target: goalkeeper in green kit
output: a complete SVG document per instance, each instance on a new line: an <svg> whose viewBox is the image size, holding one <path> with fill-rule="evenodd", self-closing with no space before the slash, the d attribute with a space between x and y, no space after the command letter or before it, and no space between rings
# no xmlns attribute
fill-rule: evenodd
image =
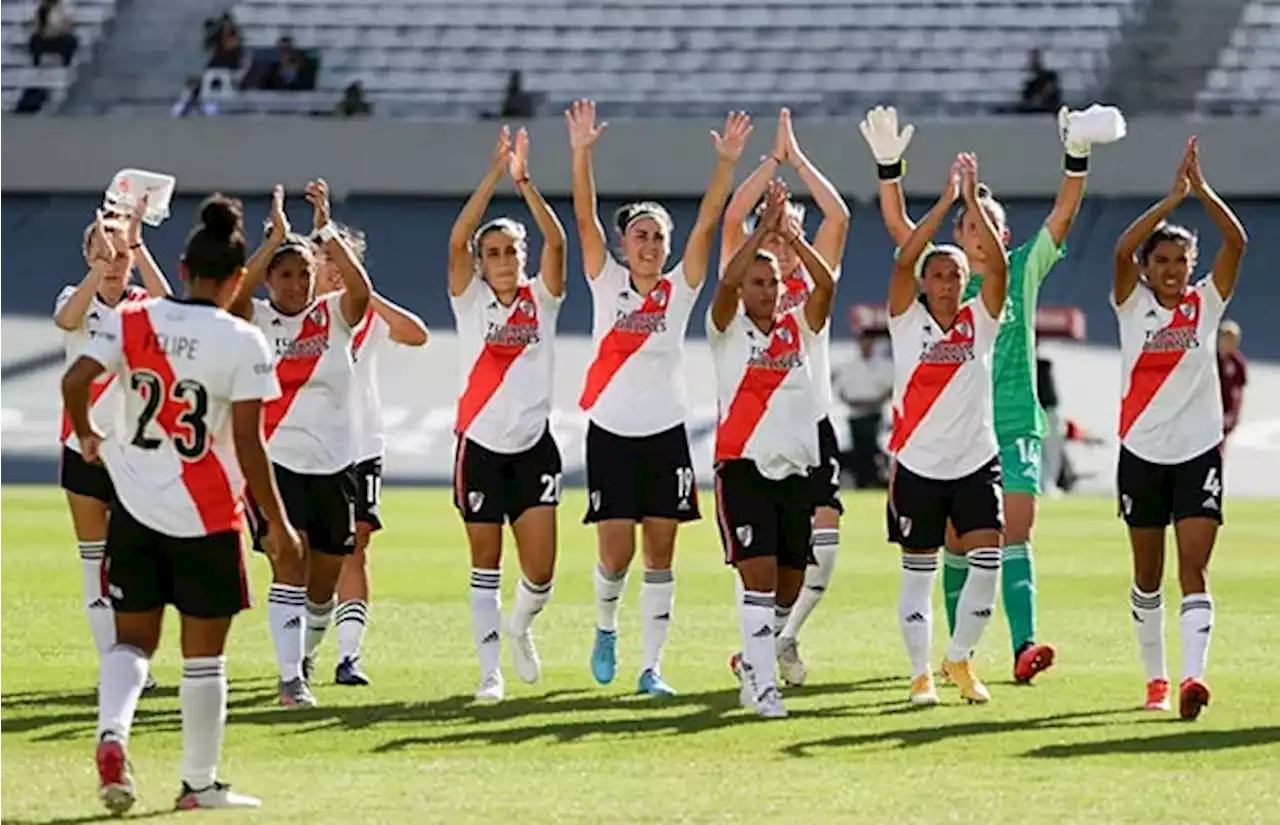
<svg viewBox="0 0 1280 825"><path fill-rule="evenodd" d="M1082 116L1063 108L1059 113L1059 126L1065 149L1064 176L1051 212L1034 238L1008 251L1008 292L994 353L993 374L995 424L1004 482L1005 531L1002 558L1002 600L1010 628L1016 683L1027 683L1054 662L1055 648L1036 639L1036 594L1032 538L1041 479L1041 446L1048 425L1037 396L1034 322L1040 284L1066 252L1064 243L1082 203L1091 144L1067 135L1071 119ZM900 130L895 109L876 106L859 126L878 163L880 208L885 225L896 245L901 247L916 226L907 215L901 180L905 170L903 155L915 129L908 124ZM967 214L963 207L954 224L954 240L968 256L973 274L962 299L968 300L980 291L985 264L978 239L981 217ZM948 551L944 556L943 585L949 626L954 629L956 608L968 573L968 560L955 549L954 534L948 529ZM979 186L979 200L1007 250L1010 239L1005 210L986 185ZM1118 111L1111 110L1120 125L1109 136L1105 125L1097 142L1108 142L1123 136L1123 121ZM1095 126L1093 108L1087 113Z"/></svg>

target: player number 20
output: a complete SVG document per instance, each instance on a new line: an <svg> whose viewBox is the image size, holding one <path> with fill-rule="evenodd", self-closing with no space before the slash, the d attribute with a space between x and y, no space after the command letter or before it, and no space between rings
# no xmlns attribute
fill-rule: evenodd
<svg viewBox="0 0 1280 825"><path fill-rule="evenodd" d="M183 459L194 460L201 458L208 449L208 429L206 419L208 408L208 392L199 382L184 378L166 389L160 376L152 372L141 370L131 373L130 384L133 391L138 393L143 402L143 409L139 417L131 444L141 449L156 450L162 445L163 439L147 436L147 430L160 412L163 404L168 400L182 409L174 417L173 431L168 433L176 450ZM169 429L162 421L162 428Z"/></svg>
<svg viewBox="0 0 1280 825"><path fill-rule="evenodd" d="M548 474L541 474L540 483L544 486L539 501L546 504L557 504L561 498L562 480L562 473Z"/></svg>

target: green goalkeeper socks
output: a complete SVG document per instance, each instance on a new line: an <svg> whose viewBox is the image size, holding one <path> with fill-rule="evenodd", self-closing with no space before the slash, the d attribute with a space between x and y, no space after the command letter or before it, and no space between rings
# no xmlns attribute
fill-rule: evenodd
<svg viewBox="0 0 1280 825"><path fill-rule="evenodd" d="M1026 644L1034 640L1036 633L1036 588L1031 542L1021 542L1004 546L1002 556L1002 600L1009 625L1012 644L1015 654Z"/></svg>
<svg viewBox="0 0 1280 825"><path fill-rule="evenodd" d="M943 556L943 574L942 578L946 613L949 634L954 634L957 608L961 593L968 576L968 562L966 556L944 551Z"/></svg>

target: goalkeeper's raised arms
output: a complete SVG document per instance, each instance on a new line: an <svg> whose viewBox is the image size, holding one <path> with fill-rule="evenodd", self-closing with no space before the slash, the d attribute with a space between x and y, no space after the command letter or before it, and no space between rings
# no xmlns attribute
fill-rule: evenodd
<svg viewBox="0 0 1280 825"><path fill-rule="evenodd" d="M895 107L877 106L870 110L865 118L859 125L859 129L870 148L879 168L879 176L881 180L897 180L903 176L905 169L902 159L914 133L914 127L909 124L899 129L898 116Z"/></svg>
<svg viewBox="0 0 1280 825"><path fill-rule="evenodd" d="M1088 173L1088 162L1092 145L1116 142L1126 136L1127 126L1123 114L1117 107L1094 104L1082 111L1074 111L1065 106L1061 107L1058 113L1059 134L1065 148L1064 169L1067 175L1082 176Z"/></svg>

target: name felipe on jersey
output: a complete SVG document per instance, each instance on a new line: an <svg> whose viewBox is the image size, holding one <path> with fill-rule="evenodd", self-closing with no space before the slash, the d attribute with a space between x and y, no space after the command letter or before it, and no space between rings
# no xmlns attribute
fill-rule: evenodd
<svg viewBox="0 0 1280 825"><path fill-rule="evenodd" d="M159 332L146 334L142 346L143 350L149 354L161 354L174 358L184 358L188 360L196 360L199 343L199 339L181 335L171 335Z"/></svg>

